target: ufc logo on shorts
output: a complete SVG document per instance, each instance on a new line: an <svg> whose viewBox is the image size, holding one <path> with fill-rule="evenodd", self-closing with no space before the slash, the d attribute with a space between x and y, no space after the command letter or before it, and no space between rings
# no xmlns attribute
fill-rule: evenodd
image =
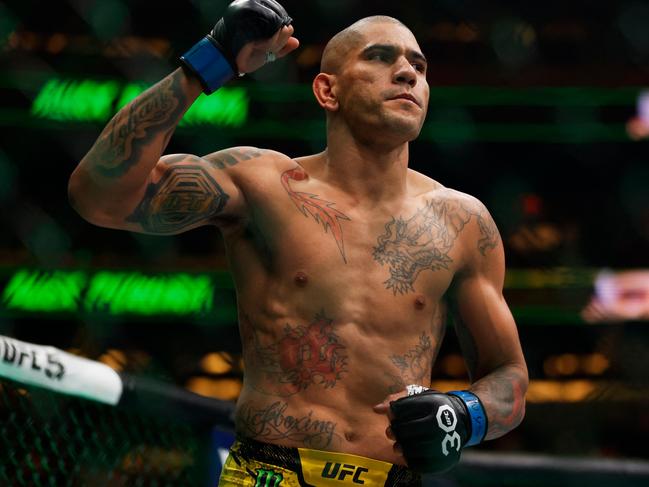
<svg viewBox="0 0 649 487"><path fill-rule="evenodd" d="M441 443L442 448L442 452L446 457L449 453L448 446L455 447L458 452L460 450L461 442L460 436L455 430L457 423L457 417L454 410L448 405L443 405L437 410L436 418L439 426L446 434Z"/></svg>
<svg viewBox="0 0 649 487"><path fill-rule="evenodd" d="M342 481L344 481L347 476L352 476L351 481L357 484L363 484L366 482L360 478L362 473L368 472L368 469L363 467L359 467L349 464L344 464L327 462L324 467L321 476L324 478L336 479Z"/></svg>

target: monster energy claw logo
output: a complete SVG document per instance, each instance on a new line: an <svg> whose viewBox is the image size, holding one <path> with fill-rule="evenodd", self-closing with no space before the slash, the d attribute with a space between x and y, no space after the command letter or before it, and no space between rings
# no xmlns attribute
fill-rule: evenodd
<svg viewBox="0 0 649 487"><path fill-rule="evenodd" d="M271 470L261 469L256 470L257 475L256 480L255 487L276 487L280 485L283 479L283 474L275 472Z"/></svg>

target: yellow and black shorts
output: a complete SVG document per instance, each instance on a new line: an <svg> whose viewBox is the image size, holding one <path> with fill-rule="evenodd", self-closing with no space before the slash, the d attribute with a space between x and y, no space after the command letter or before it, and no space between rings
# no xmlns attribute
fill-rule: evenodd
<svg viewBox="0 0 649 487"><path fill-rule="evenodd" d="M219 486L284 487L313 486L317 487L340 486L421 486L421 476L405 467L356 455L301 448L295 448L263 443L249 439L238 439L231 448L220 477Z"/></svg>

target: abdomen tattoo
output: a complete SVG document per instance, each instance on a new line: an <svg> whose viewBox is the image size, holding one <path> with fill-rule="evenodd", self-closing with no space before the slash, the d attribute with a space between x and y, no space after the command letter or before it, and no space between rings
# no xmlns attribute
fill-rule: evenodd
<svg viewBox="0 0 649 487"><path fill-rule="evenodd" d="M265 394L283 397L291 396L313 385L319 385L325 388L333 388L347 371L347 351L333 330L333 322L322 313L315 316L315 320L306 326L300 325L293 327L286 323L282 338L268 345L261 345L258 332L253 331L252 342L247 345L253 348L247 356L251 366L262 375L262 383L253 385L254 389Z"/></svg>

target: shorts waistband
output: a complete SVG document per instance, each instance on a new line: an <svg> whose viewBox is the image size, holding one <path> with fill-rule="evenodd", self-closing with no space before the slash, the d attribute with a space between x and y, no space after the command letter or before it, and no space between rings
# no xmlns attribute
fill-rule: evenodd
<svg viewBox="0 0 649 487"><path fill-rule="evenodd" d="M233 454L241 457L245 460L253 460L282 467L295 472L303 485L324 486L358 485L395 486L421 486L421 476L405 467L386 462L352 454L283 446L265 443L246 438L238 438L231 450Z"/></svg>

